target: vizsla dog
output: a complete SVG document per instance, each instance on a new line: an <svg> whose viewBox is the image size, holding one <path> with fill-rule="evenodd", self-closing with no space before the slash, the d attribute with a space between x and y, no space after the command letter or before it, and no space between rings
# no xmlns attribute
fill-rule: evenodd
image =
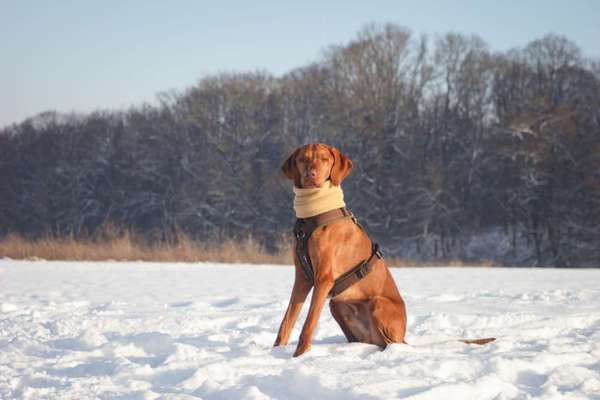
<svg viewBox="0 0 600 400"><path fill-rule="evenodd" d="M352 171L352 161L335 148L318 143L303 146L294 151L283 164L282 169L285 176L294 182L296 197L294 205L299 222L305 222L296 207L299 195L308 188L311 196L321 196L321 190L327 194L331 191L334 199L327 209L341 201L341 208L321 214L314 218L339 211L341 216L328 219L326 223L314 223L305 243L304 253L296 247L302 235L296 235L294 246L295 279L290 301L280 326L274 346L286 346L291 332L309 292L314 287L309 310L294 355L299 356L310 350L312 337L327 297L332 296L329 305L332 315L339 325L348 341L374 344L383 348L392 343L404 343L406 328L406 311L404 302L389 270L380 254L363 229L344 206L340 184ZM494 340L493 338L460 341L470 344L484 344ZM311 209L312 205L309 201L302 210ZM314 209L310 216L319 210Z"/></svg>
<svg viewBox="0 0 600 400"><path fill-rule="evenodd" d="M294 356L299 356L309 350L316 325L327 297L334 285L335 280L372 256L372 242L362 228L351 217L318 227L312 233L308 241L308 251L314 274L314 284L306 276L295 253L295 280L289 304L278 333L274 346L283 346L287 344L293 327L310 290L314 286L314 290L309 309ZM390 343L404 342L406 327L406 316L405 305L392 276L383 259L377 258L368 274L348 288L331 299L329 304L331 312L349 342L361 342L373 344L383 347ZM338 186L352 171L352 162L337 149L323 144L309 144L298 149L283 163L282 170L285 176L293 180L296 188L320 188L330 179L331 185Z"/></svg>

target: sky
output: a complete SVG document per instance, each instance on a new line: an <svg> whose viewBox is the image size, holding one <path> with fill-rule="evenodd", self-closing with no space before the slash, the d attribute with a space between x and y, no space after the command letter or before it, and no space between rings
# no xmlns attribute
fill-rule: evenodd
<svg viewBox="0 0 600 400"><path fill-rule="evenodd" d="M181 91L196 84L201 78L221 72L248 72L262 70L279 76L293 69L319 60L327 46L348 43L368 23L393 23L408 28L415 34L427 34L432 38L450 31L477 35L486 41L494 52L522 46L550 32L564 35L578 45L586 56L600 58L600 1L592 0L507 0L503 1L471 0L406 1L402 0L329 0L314 1L262 0L253 1L121 0L86 1L72 0L0 0L0 128L48 110L68 113L123 109L146 102L153 103L158 93L171 90Z"/></svg>

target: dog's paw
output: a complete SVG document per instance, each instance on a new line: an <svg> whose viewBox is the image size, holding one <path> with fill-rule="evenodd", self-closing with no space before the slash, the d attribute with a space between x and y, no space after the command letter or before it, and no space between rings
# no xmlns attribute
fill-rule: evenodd
<svg viewBox="0 0 600 400"><path fill-rule="evenodd" d="M295 352L294 353L293 357L297 357L307 352L311 349L311 344L309 343L302 343L302 342L298 344L298 345Z"/></svg>

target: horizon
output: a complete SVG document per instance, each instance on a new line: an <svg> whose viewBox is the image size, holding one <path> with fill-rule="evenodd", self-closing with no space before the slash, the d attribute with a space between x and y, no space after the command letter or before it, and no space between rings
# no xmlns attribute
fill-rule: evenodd
<svg viewBox="0 0 600 400"><path fill-rule="evenodd" d="M309 2L302 5L266 1L248 8L241 2L229 1L219 6L210 6L185 0L169 4L135 1L122 4L116 1L100 4L88 4L64 1L45 9L36 1L3 1L0 22L4 59L0 66L0 106L0 128L47 111L55 111L62 114L91 112L97 110L121 110L147 103L154 104L159 93L173 90L179 92L193 86L202 78L224 72L232 73L262 71L278 76L321 59L323 51L330 46L348 43L369 23L392 23L409 29L417 36L425 33L431 39L449 32L480 36L494 53L520 47L549 33L565 36L580 48L584 57L600 60L600 50L594 40L600 36L600 25L593 20L600 12L600 3L589 0L575 3L559 2L548 7L547 2L533 1L511 7L473 1L463 2L461 8L449 1L416 5L403 2L380 1L369 4L335 1L324 4Z"/></svg>

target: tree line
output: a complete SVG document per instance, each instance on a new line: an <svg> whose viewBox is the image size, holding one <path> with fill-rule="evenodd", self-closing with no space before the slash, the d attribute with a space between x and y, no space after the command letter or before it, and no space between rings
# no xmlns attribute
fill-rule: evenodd
<svg viewBox="0 0 600 400"><path fill-rule="evenodd" d="M44 235L96 237L106 222L142 233L149 242L169 240L179 230L203 242L252 235L273 251L281 236L290 233L293 222L291 183L280 175L280 164L295 147L315 140L337 146L354 161L354 171L343 184L348 205L389 255L420 260L444 259L489 260L509 265L570 266L600 266L600 62L584 58L579 48L565 37L549 34L518 49L494 53L480 37L449 33L432 40L393 24L365 26L350 42L327 48L320 59L277 78L268 72L226 73L206 76L184 91L160 93L155 105L146 104L120 111L98 111L86 114L46 112L0 130L0 237L14 232L33 239Z"/></svg>

